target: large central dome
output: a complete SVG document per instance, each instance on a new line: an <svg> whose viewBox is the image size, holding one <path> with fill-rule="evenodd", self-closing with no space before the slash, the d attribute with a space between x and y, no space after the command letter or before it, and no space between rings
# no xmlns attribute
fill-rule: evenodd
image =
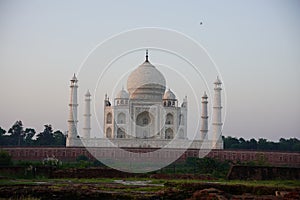
<svg viewBox="0 0 300 200"><path fill-rule="evenodd" d="M127 90L129 91L131 100L132 99L142 99L161 100L165 90L166 81L163 75L160 71L156 69L156 67L151 64L148 59L148 53L146 50L146 59L144 63L142 64L129 75L127 82Z"/></svg>

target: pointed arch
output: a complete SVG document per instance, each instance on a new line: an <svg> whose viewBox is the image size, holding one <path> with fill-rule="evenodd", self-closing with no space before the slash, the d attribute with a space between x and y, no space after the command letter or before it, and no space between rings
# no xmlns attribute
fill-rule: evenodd
<svg viewBox="0 0 300 200"><path fill-rule="evenodd" d="M125 130L122 128L118 128L117 131L117 138L125 138Z"/></svg>
<svg viewBox="0 0 300 200"><path fill-rule="evenodd" d="M141 127L149 125L151 122L151 114L147 111L145 111L141 113L137 116L136 120L136 124L139 126L143 126Z"/></svg>
<svg viewBox="0 0 300 200"><path fill-rule="evenodd" d="M184 116L185 115L181 114L179 116L179 125L184 125Z"/></svg>
<svg viewBox="0 0 300 200"><path fill-rule="evenodd" d="M125 124L126 122L126 115L122 112L118 114L117 121L118 124Z"/></svg>
<svg viewBox="0 0 300 200"><path fill-rule="evenodd" d="M112 122L112 114L110 113L108 113L106 117L106 122L107 124L111 124Z"/></svg>
<svg viewBox="0 0 300 200"><path fill-rule="evenodd" d="M170 113L169 112L166 116L166 124L170 125L174 123L174 118L172 114Z"/></svg>
<svg viewBox="0 0 300 200"><path fill-rule="evenodd" d="M179 132L179 139L184 139L184 133L183 129L180 129Z"/></svg>
<svg viewBox="0 0 300 200"><path fill-rule="evenodd" d="M106 129L106 138L112 138L112 129L110 127Z"/></svg>
<svg viewBox="0 0 300 200"><path fill-rule="evenodd" d="M172 129L171 128L167 128L169 129L166 129L165 134L165 139L173 139L174 138L174 134Z"/></svg>

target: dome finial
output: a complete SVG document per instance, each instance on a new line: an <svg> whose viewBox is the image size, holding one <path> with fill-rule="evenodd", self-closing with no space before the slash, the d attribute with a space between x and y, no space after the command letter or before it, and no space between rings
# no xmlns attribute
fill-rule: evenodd
<svg viewBox="0 0 300 200"><path fill-rule="evenodd" d="M149 62L148 59L148 49L146 49L146 61L144 62Z"/></svg>
<svg viewBox="0 0 300 200"><path fill-rule="evenodd" d="M222 83L220 79L219 80L219 76L217 76L217 78L215 82L214 83L214 84L219 85L223 84Z"/></svg>
<svg viewBox="0 0 300 200"><path fill-rule="evenodd" d="M76 83L78 82L78 80L75 73L74 72L73 78L72 76L71 82Z"/></svg>
<svg viewBox="0 0 300 200"><path fill-rule="evenodd" d="M89 89L88 89L85 95L86 97L90 97L91 95Z"/></svg>

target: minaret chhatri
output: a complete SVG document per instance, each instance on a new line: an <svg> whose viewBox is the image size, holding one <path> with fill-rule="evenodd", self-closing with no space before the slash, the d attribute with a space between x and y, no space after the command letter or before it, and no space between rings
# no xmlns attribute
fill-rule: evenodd
<svg viewBox="0 0 300 200"><path fill-rule="evenodd" d="M77 110L78 106L77 97L77 90L78 86L77 83L78 81L76 77L75 72L71 80L70 91L70 97L69 110L68 129L68 135L67 139L66 146L74 146L75 139L77 138L77 122L78 124L77 115Z"/></svg>
<svg viewBox="0 0 300 200"><path fill-rule="evenodd" d="M208 134L207 136L208 130L208 110L207 106L208 104L208 100L207 102L208 97L205 91L204 94L202 97L202 106L201 121L200 138L200 140L207 140L208 138Z"/></svg>
<svg viewBox="0 0 300 200"><path fill-rule="evenodd" d="M89 89L85 95L85 106L84 123L83 134L83 138L90 138L91 124L91 114L90 109L91 95L89 91Z"/></svg>
<svg viewBox="0 0 300 200"><path fill-rule="evenodd" d="M221 90L222 90L221 86L222 82L220 80L218 76L215 82L214 81L215 86L214 91L213 113L212 120L212 136L213 134L212 141L212 148L217 149L223 149L222 132L222 124L223 126L222 119L222 114L221 95Z"/></svg>

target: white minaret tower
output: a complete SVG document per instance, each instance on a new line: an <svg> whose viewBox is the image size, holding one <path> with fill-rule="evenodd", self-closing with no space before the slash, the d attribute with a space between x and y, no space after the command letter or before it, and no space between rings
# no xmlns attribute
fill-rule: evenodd
<svg viewBox="0 0 300 200"><path fill-rule="evenodd" d="M78 86L77 83L78 81L74 72L74 75L70 81L71 81L70 90L70 96L69 111L68 130L68 135L66 143L66 146L73 146L75 145L75 141L77 137L77 122L78 124L77 115L77 110L78 106L77 97L77 90Z"/></svg>
<svg viewBox="0 0 300 200"><path fill-rule="evenodd" d="M183 124L184 135L184 139L187 139L187 124L188 112L187 114L188 110L188 100L186 95L183 100L183 102L181 106L181 110L180 123Z"/></svg>
<svg viewBox="0 0 300 200"><path fill-rule="evenodd" d="M202 97L202 106L201 121L200 138L200 140L207 140L208 138L208 134L207 136L208 130L208 107L207 109L208 100L207 102L208 97L205 91L204 94Z"/></svg>
<svg viewBox="0 0 300 200"><path fill-rule="evenodd" d="M85 95L85 106L84 123L83 134L83 138L88 138L86 139L90 138L91 124L91 114L90 109L91 95L89 91L89 89Z"/></svg>
<svg viewBox="0 0 300 200"><path fill-rule="evenodd" d="M212 136L213 134L212 143L212 148L217 149L223 149L222 130L222 124L223 126L222 119L222 115L221 94L221 90L222 90L221 86L222 82L220 80L218 76L217 77L217 78L215 82L214 81L215 86L214 91L213 113L213 119L212 117L213 124L212 122L213 129Z"/></svg>

